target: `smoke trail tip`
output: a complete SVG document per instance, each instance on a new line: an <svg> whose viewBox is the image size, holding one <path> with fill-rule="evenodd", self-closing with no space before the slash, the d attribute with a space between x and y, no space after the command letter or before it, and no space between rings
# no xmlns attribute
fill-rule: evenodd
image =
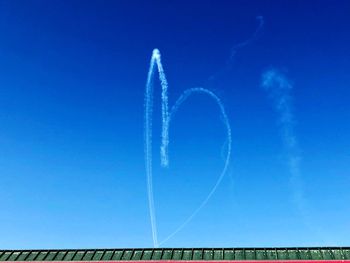
<svg viewBox="0 0 350 263"><path fill-rule="evenodd" d="M159 49L155 48L154 50L153 48L153 52L152 57L157 58L158 58L160 57L160 53Z"/></svg>

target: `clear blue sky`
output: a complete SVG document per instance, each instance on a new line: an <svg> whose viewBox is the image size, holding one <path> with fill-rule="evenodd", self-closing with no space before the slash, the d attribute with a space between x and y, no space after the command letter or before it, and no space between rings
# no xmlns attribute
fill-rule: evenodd
<svg viewBox="0 0 350 263"><path fill-rule="evenodd" d="M350 1L148 1L31 1L1 0L0 5L0 231L0 248L88 248L111 247L149 247L153 246L148 208L143 143L143 116L144 92L149 62L153 48L159 48L169 83L170 106L186 88L201 86L212 90L222 99L232 126L232 160L229 171L210 201L190 223L163 246L279 246L350 245L350 29ZM160 126L160 86L156 83L154 118L154 183L159 235L160 241L173 231L201 202L215 182L222 167L225 132L217 106L210 99L201 96L193 97L180 109L170 129L170 168L162 169L159 164ZM300 147L300 171L306 210L302 214L293 201L287 150L283 143L278 115L266 93L260 86L262 73L272 67L281 70L293 84L291 105L296 121L294 132ZM256 37L230 55L232 48L249 39L257 28L257 16L264 16L264 26Z"/></svg>

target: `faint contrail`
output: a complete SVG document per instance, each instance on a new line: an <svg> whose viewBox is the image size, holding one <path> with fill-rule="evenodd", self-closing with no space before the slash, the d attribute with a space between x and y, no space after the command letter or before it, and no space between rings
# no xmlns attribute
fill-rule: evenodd
<svg viewBox="0 0 350 263"><path fill-rule="evenodd" d="M219 69L216 73L212 74L208 79L208 81L212 81L219 77L223 74L226 74L230 70L232 62L238 51L239 50L247 46L248 46L257 40L262 34L263 29L265 24L265 21L263 16L258 16L256 17L257 23L257 27L256 27L254 32L246 39L245 40L231 46L230 51L228 58L224 67Z"/></svg>
<svg viewBox="0 0 350 263"><path fill-rule="evenodd" d="M187 90L178 98L169 115L168 104L168 85L164 71L162 66L160 53L158 49L154 49L151 60L146 84L145 101L144 139L145 145L145 158L147 181L148 198L152 232L154 246L157 247L171 238L190 222L195 215L202 209L209 200L222 180L228 168L230 160L232 139L231 138L231 130L227 115L219 98L212 91L202 88L193 88ZM220 109L223 120L226 127L228 144L226 157L224 167L216 183L207 196L200 205L177 229L166 238L162 242L158 243L158 239L156 217L153 192L152 165L152 126L153 104L153 83L152 83L156 64L158 71L159 77L162 89L162 129L160 153L161 153L161 164L163 167L167 167L169 163L168 153L169 137L169 130L170 122L180 106L190 95L197 93L207 95L212 98L216 102Z"/></svg>
<svg viewBox="0 0 350 263"><path fill-rule="evenodd" d="M257 16L256 19L258 21L258 25L256 29L252 35L247 39L246 40L235 45L231 48L230 60L232 60L236 53L238 49L240 49L246 46L251 44L253 42L258 39L264 26L264 17L262 16Z"/></svg>
<svg viewBox="0 0 350 263"><path fill-rule="evenodd" d="M305 205L306 203L303 194L301 179L300 164L301 157L297 139L294 131L295 127L295 119L293 111L291 92L293 85L283 74L276 70L272 69L263 73L262 78L262 86L267 92L270 98L272 99L275 109L279 115L279 123L281 131L281 136L287 152L288 163L290 175L290 180L293 191L293 201L296 205L300 213L302 213L303 217L307 217L307 213Z"/></svg>

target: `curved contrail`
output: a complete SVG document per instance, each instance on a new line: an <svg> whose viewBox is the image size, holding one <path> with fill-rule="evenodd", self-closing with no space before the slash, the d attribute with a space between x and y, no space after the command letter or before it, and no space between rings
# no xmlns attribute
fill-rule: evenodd
<svg viewBox="0 0 350 263"><path fill-rule="evenodd" d="M172 108L169 121L168 123L170 124L170 121L173 117L177 111L180 106L188 99L191 94L197 93L207 95L212 98L218 105L220 109L224 124L226 126L227 134L228 147L223 170L222 170L218 179L213 187L207 196L202 202L182 224L172 233L162 241L159 245L163 244L171 238L176 234L192 220L197 214L207 203L218 187L227 171L229 165L231 153L232 140L231 133L231 129L229 121L222 103L220 99L210 90L199 87L185 90L178 99L175 104Z"/></svg>
<svg viewBox="0 0 350 263"><path fill-rule="evenodd" d="M172 108L170 114L168 107L168 84L161 61L161 56L158 49L154 49L152 55L146 84L145 101L144 137L145 161L147 180L147 186L149 209L154 247L157 247L167 241L187 225L206 204L214 193L225 175L229 165L231 153L231 146L232 142L231 133L231 129L228 118L221 101L212 91L199 87L186 90L183 93L178 99ZM207 196L202 202L186 220L172 233L161 242L158 242L158 238L156 218L153 192L152 149L152 127L153 105L153 77L155 70L155 66L157 66L162 91L161 95L162 103L162 128L160 154L161 156L161 165L166 168L169 164L168 150L169 142L169 130L170 122L180 106L188 99L190 95L197 93L207 95L213 99L216 102L220 109L227 132L227 142L228 140L227 152L224 167L217 181Z"/></svg>

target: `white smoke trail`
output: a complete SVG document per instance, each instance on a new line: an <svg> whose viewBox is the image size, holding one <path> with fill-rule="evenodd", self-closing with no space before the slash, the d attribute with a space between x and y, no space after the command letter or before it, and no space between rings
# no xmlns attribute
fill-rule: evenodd
<svg viewBox="0 0 350 263"><path fill-rule="evenodd" d="M161 56L158 49L154 49L153 52L150 63L146 85L145 100L145 113L144 128L145 132L144 136L145 146L145 157L147 180L147 185L149 205L151 224L153 241L155 247L158 247L158 241L156 217L154 203L152 169L152 126L153 104L153 87L152 82L155 69L155 65L157 65L158 73L162 89L161 97L162 103L162 113L161 156L161 165L164 167L168 166L168 152L167 154L169 140L168 135L169 110L168 109L168 85L161 61Z"/></svg>
<svg viewBox="0 0 350 263"><path fill-rule="evenodd" d="M290 181L293 191L293 201L304 218L307 217L306 207L305 206L306 202L303 193L301 180L300 163L301 158L297 138L294 131L295 125L295 119L293 111L291 92L293 86L291 83L283 74L276 70L269 70L262 74L262 86L268 93L268 94L273 101L274 106L279 116L279 122L281 130L281 134L287 153L288 163L290 175Z"/></svg>
<svg viewBox="0 0 350 263"><path fill-rule="evenodd" d="M146 84L145 101L145 114L144 127L145 131L144 136L145 146L145 160L147 180L147 187L152 234L154 247L157 247L171 238L190 222L195 215L204 207L214 193L224 176L228 168L230 160L232 139L231 138L231 128L225 111L223 105L218 97L212 92L203 88L193 88L185 91L176 102L172 109L170 115L168 109L168 85L161 61L160 51L154 48L151 60ZM212 189L200 205L176 230L160 243L158 243L156 216L153 191L152 150L152 126L153 104L153 84L152 82L155 69L155 65L157 65L159 77L162 89L162 125L161 146L160 150L161 154L161 164L163 167L167 167L169 163L168 151L169 139L169 131L170 121L180 106L190 95L195 93L206 94L215 100L219 107L227 130L227 135L228 147L224 167L217 181Z"/></svg>
<svg viewBox="0 0 350 263"><path fill-rule="evenodd" d="M151 75L152 76L153 69L155 62L157 65L159 77L162 89L161 97L162 105L162 129L161 140L162 138L161 145L161 164L164 168L168 166L168 152L167 154L169 140L168 131L169 114L168 105L168 85L167 81L161 61L161 57L160 53L158 49L154 49L153 51L150 70L152 70ZM147 82L147 85L151 84L151 82Z"/></svg>
<svg viewBox="0 0 350 263"><path fill-rule="evenodd" d="M209 193L199 206L193 212L174 232L167 236L164 240L160 242L160 245L166 242L184 228L198 213L207 203L210 199L214 193L221 182L228 169L230 161L232 140L231 133L231 129L229 121L223 105L221 101L212 91L199 87L185 90L178 99L175 104L172 108L170 116L169 123L181 105L188 99L190 95L197 93L207 95L213 99L219 107L227 133L227 151L223 170L222 170L218 179L213 187Z"/></svg>
<svg viewBox="0 0 350 263"><path fill-rule="evenodd" d="M147 180L147 185L148 199L150 215L152 234L153 241L155 247L158 247L157 232L157 227L155 214L154 203L153 189L152 178L153 173L152 168L152 126L153 104L153 87L152 82L154 71L155 62L157 58L160 59L158 50L154 50L152 56L148 73L145 95L145 108L144 112L145 116L144 121L144 139L145 161Z"/></svg>

